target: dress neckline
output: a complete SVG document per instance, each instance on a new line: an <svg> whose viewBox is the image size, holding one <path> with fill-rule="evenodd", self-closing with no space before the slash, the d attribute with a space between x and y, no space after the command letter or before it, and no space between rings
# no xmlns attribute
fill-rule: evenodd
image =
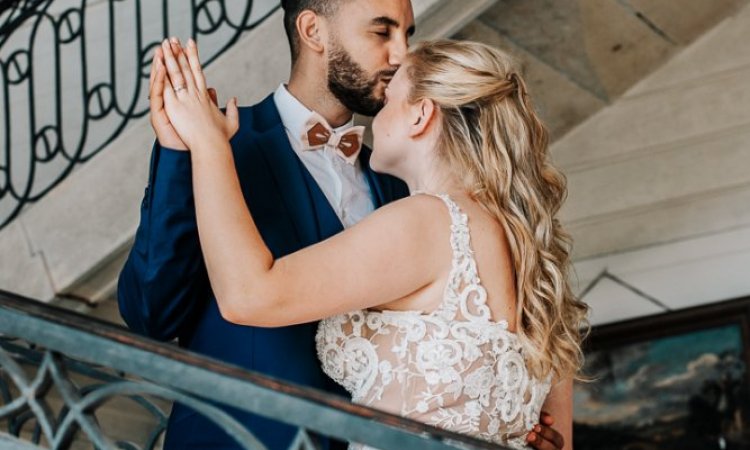
<svg viewBox="0 0 750 450"><path fill-rule="evenodd" d="M422 195L426 195L436 197L446 196L449 197L451 196L445 192L435 193L437 192L431 192L424 190L416 190L412 192L410 192L410 196Z"/></svg>

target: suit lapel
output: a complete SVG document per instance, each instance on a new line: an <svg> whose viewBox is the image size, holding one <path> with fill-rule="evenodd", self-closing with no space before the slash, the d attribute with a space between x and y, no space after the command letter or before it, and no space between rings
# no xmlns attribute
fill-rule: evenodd
<svg viewBox="0 0 750 450"><path fill-rule="evenodd" d="M292 148L271 95L258 105L258 110L255 115L260 129L256 142L258 149L262 154L268 164L269 170L276 184L285 207L291 219L302 247L312 245L320 240L320 231L316 220L311 196L305 180L299 170L298 159Z"/></svg>
<svg viewBox="0 0 750 450"><path fill-rule="evenodd" d="M277 185L283 202L291 218L300 242L303 247L314 244L343 230L343 225L317 183L292 148L273 99L272 94L257 106L256 116L258 137L256 142L260 151L266 160L270 171ZM375 173L370 167L371 150L364 146L359 157L361 166L370 188L373 204L377 208L409 194L405 187L395 190L391 177Z"/></svg>
<svg viewBox="0 0 750 450"><path fill-rule="evenodd" d="M299 158L297 158L301 174L305 179L311 197L320 236L320 240L326 239L344 230L344 226L317 183L314 178L309 172Z"/></svg>
<svg viewBox="0 0 750 450"><path fill-rule="evenodd" d="M302 247L314 244L343 230L343 225L313 177L309 172L291 146L272 97L271 95L259 105L259 114L262 127L267 129L259 135L257 143L266 160L278 186L279 191L297 232Z"/></svg>

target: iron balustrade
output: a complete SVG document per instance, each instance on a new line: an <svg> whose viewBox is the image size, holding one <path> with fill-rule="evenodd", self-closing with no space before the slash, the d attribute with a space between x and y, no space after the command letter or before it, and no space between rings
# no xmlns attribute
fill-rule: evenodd
<svg viewBox="0 0 750 450"><path fill-rule="evenodd" d="M0 432L0 448L4 448L2 436L25 437L27 443L44 444L55 449L69 449L75 436L82 436L97 449L156 449L165 428L167 416L159 402L180 402L213 421L246 449L264 448L250 432L224 411L224 407L245 411L293 425L300 429L289 450L310 450L318 448L318 435L365 444L384 450L425 449L504 450L500 446L437 428L350 402L322 391L299 386L233 366L184 350L174 345L155 341L138 335L118 325L0 291L0 424L7 423L6 432ZM97 415L107 404L119 398L127 400L153 417L153 429L142 443L109 438ZM52 407L51 396L57 396L58 408Z"/></svg>
<svg viewBox="0 0 750 450"><path fill-rule="evenodd" d="M200 43L205 64L209 65L236 42L242 33L255 27L280 7L277 0L65 0L0 0L0 229L7 225L28 205L39 200L69 175L77 166L86 162L116 139L132 120L148 114L147 90L153 49L165 38L175 34L184 38L191 37Z"/></svg>

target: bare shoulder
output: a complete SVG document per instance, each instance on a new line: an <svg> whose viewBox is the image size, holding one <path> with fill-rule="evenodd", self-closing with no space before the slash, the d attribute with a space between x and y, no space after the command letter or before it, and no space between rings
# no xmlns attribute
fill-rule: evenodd
<svg viewBox="0 0 750 450"><path fill-rule="evenodd" d="M370 218L379 221L388 221L400 228L414 232L423 233L433 230L437 231L441 230L445 231L450 222L450 217L445 203L439 198L431 195L423 194L416 194L391 203L377 210Z"/></svg>
<svg viewBox="0 0 750 450"><path fill-rule="evenodd" d="M441 250L442 246L435 246L433 243L448 239L451 220L447 207L441 199L433 196L420 194L411 196L388 204L380 208L361 222L353 227L346 233L347 237L343 245L350 246L352 241L368 241L370 245L377 246L379 251L389 251L394 254L403 255L412 258L418 255L424 258L443 256L434 253Z"/></svg>

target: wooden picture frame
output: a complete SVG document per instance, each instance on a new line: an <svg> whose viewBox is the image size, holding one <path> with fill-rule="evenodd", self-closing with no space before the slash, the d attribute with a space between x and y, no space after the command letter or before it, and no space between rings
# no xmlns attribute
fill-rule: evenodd
<svg viewBox="0 0 750 450"><path fill-rule="evenodd" d="M585 346L586 358L584 374L593 380L586 382L577 382L574 389L574 447L578 450L600 449L665 450L750 449L750 297L747 297L593 328Z"/></svg>

